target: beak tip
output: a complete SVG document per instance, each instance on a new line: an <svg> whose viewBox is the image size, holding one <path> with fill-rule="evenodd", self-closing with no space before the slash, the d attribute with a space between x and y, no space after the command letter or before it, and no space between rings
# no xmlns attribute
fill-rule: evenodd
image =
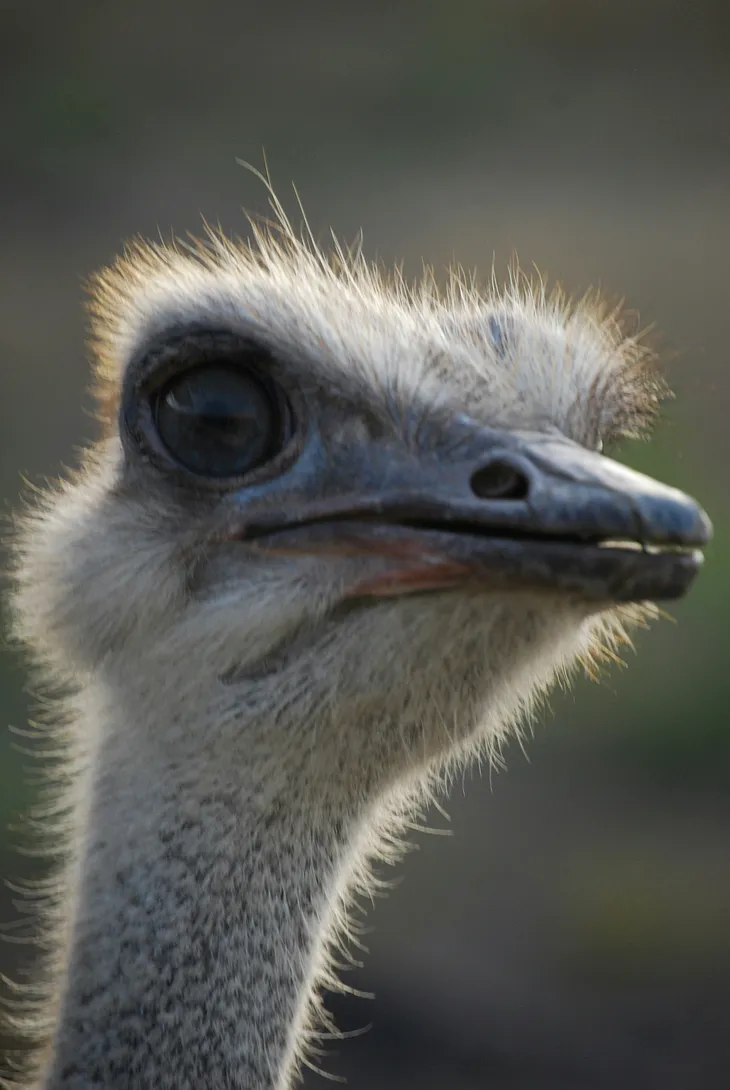
<svg viewBox="0 0 730 1090"><path fill-rule="evenodd" d="M701 506L687 495L679 492L670 497L664 497L648 505L650 509L645 512L645 521L651 537L655 543L660 544L702 548L708 544L713 534L713 526L708 516Z"/></svg>
<svg viewBox="0 0 730 1090"><path fill-rule="evenodd" d="M712 523L704 509L694 501L688 498L685 504L687 525L681 527L684 538L687 542L700 548L706 546L713 537L713 528Z"/></svg>

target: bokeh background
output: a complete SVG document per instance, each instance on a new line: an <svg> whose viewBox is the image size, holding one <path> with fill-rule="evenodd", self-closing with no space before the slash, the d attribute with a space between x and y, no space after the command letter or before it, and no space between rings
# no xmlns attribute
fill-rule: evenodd
<svg viewBox="0 0 730 1090"><path fill-rule="evenodd" d="M657 328L669 378L678 394L653 445L628 444L620 456L697 495L715 518L716 539L692 597L637 641L637 660L554 698L525 755L514 745L506 773L466 779L449 802L451 837L419 835L396 890L371 913L370 953L349 982L376 993L378 1000L331 1000L341 1027L371 1031L331 1047L325 1066L356 1090L472 1090L713 1089L727 1086L730 1057L730 719L729 621L730 313L730 22L726 0L476 0L249 3L245 0L1 1L0 10L0 488L6 513L14 507L23 474L34 481L54 472L94 430L86 388L82 278L113 256L128 235L197 231L202 217L244 233L242 208L265 211L265 193L235 157L261 165L264 147L276 186L296 220L295 181L315 233L325 241L329 225L349 240L363 227L366 253L419 272L421 261L505 269L513 252L573 291L595 285L626 301ZM0 875L13 879L35 865L16 853L13 825L33 795L7 725L23 726L27 710L22 660L5 648L0 656ZM30 949L0 943L0 971L15 974L32 962ZM12 889L1 889L0 921L15 916Z"/></svg>

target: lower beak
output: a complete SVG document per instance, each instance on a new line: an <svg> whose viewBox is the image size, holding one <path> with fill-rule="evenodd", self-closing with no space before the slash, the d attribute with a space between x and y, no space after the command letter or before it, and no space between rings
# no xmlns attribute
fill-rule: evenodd
<svg viewBox="0 0 730 1090"><path fill-rule="evenodd" d="M347 591L348 596L381 596L447 588L465 584L502 590L529 589L558 592L601 604L678 598L685 594L702 564L700 548L710 540L712 530L708 517L690 497L560 436L479 429L469 458L435 462L400 460L391 450L378 473L379 452L371 450L366 472L360 472L362 458L354 459L339 488L335 482L330 498L307 502L292 494L285 514L267 507L266 515L251 518L237 535L269 553L346 555L381 559L371 575L365 574Z"/></svg>
<svg viewBox="0 0 730 1090"><path fill-rule="evenodd" d="M678 599L686 593L704 561L700 550L645 550L630 541L610 544L515 538L352 521L311 524L268 536L257 544L268 552L287 555L318 554L379 557L386 561L374 574L360 577L348 588L345 597L383 597L448 588L466 584L492 590L531 590L558 591L587 601L613 603Z"/></svg>

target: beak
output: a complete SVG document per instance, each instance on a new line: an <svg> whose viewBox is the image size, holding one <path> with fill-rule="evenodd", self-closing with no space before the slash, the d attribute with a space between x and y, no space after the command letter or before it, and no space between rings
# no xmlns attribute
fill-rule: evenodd
<svg viewBox="0 0 730 1090"><path fill-rule="evenodd" d="M298 464L258 495L235 493L238 517L231 536L274 554L332 554L382 558L386 562L347 591L349 597L392 595L468 584L502 590L529 589L558 592L605 605L622 602L676 599L687 591L703 561L699 549L711 539L712 527L704 511L688 496L556 434L497 430L459 421L460 433L440 452L421 452L381 442L357 443L333 449L318 441L305 450Z"/></svg>

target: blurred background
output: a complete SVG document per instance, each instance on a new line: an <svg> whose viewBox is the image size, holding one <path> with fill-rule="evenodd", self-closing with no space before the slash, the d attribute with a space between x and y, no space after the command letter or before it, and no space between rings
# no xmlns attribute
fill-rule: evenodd
<svg viewBox="0 0 730 1090"><path fill-rule="evenodd" d="M730 370L726 364L730 334L730 16L726 0L472 0L248 3L243 0L125 0L124 4L0 0L0 489L6 514L13 508L22 480L55 473L94 430L87 398L82 279L116 253L128 235L199 231L202 216L234 233L246 231L241 207L265 211L265 193L235 157L260 165L265 148L276 187L296 222L295 181L315 233L326 241L329 226L349 240L363 227L366 253L418 273L422 260L504 270L513 253L576 292L595 285L639 311L643 323L655 325L676 398L653 445L628 444L619 456L699 497L715 520L716 538L695 591L651 631L637 635L637 661L554 697L524 755L516 744L507 755L508 772L465 780L448 803L451 837L421 835L399 874L399 887L370 914L369 956L348 982L377 994L377 1001L331 999L340 1027L370 1032L331 1047L325 1066L356 1090L594 1090L714 1090L728 1085L730 992L730 575L726 544L730 520ZM4 648L0 653L0 876L33 875L33 862L17 854L13 826L33 796L7 724L22 726L28 711L22 660ZM0 973L15 975L33 962L30 949L1 943ZM15 915L11 888L0 888L0 922ZM328 1085L312 1074L307 1087Z"/></svg>

